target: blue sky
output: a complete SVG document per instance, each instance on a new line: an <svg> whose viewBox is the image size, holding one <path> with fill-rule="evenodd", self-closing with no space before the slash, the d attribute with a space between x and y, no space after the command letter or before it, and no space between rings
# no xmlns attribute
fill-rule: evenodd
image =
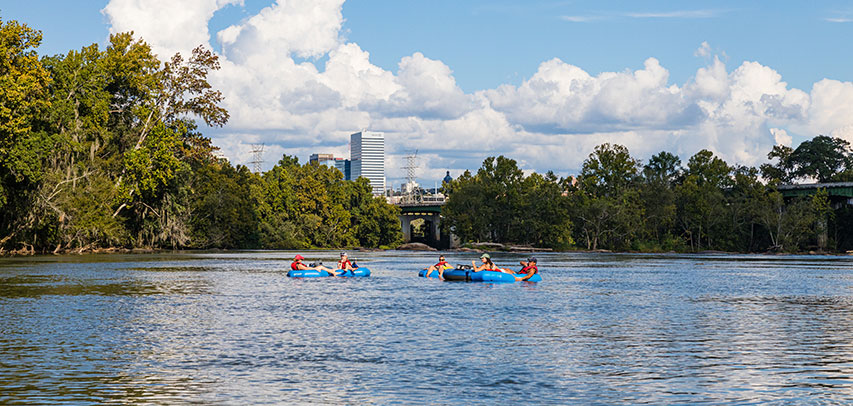
<svg viewBox="0 0 853 406"><path fill-rule="evenodd" d="M670 69L674 83L684 83L703 63L692 55L703 41L726 54L730 62L757 61L775 68L794 87L805 88L826 77L849 81L853 75L853 45L847 40L853 32L853 24L831 22L826 19L853 18L853 2L757 1L450 1L382 1L346 2L344 9L350 38L371 51L377 64L390 68L403 56L419 50L429 57L440 59L452 67L461 87L467 91L483 89L529 77L541 61L557 57L593 73L638 68L646 57L653 56Z"/></svg>
<svg viewBox="0 0 853 406"><path fill-rule="evenodd" d="M265 35L267 41L292 41L285 46L273 42L262 44L286 54L281 61L311 62L318 72L301 70L269 72L270 77L321 86L285 86L276 100L308 96L310 113L286 105L270 115L281 114L281 124L255 128L237 114L232 126L210 132L231 159L239 163L249 142L268 142L271 151L307 155L310 148L330 148L342 154L347 132L368 126L430 144L451 145L449 141L494 123L506 122L482 132L482 142L489 143L489 134L501 133L508 140L524 140L522 145L502 147L500 142L462 158L457 147L424 146L435 167L424 165L425 172L435 177L445 169L475 168L485 155L514 154L530 170L576 171L591 146L601 141L623 142L644 159L656 149L668 149L687 156L706 146L731 161L756 164L773 144L791 138L795 144L818 131L853 137L843 109L825 110L848 101L847 84L853 80L853 4L841 1L512 1L318 0L315 7L330 18L317 20L317 26L328 23L329 30ZM0 18L21 20L45 33L41 54L60 53L106 39L111 29L132 27L157 48L173 51L175 42L151 29L169 23L151 7L122 0L105 1L1 0ZM296 0L289 3L290 11L271 0L218 1L194 0L185 2L168 16L186 10L187 18L202 18L210 34L210 46L230 60L239 61L239 47L253 48L249 37L239 37L226 52L216 34L229 27L251 25L250 19L263 20L261 10L306 20L315 2ZM561 95L540 94L542 80L556 86L561 77L578 79L597 93L612 73L628 75L624 79L662 75L664 84L628 86L619 90L640 99L635 106L608 105L598 112L603 95L596 93L574 101L577 94L563 88ZM385 82L365 82L359 93L325 72L331 56L349 45L369 54L369 63L387 76ZM564 148L582 144L567 160L547 167L537 162L537 148ZM799 113L783 117L764 112L780 107L768 104L764 111L747 116L734 108L772 99ZM730 77L715 76L727 90L712 97L698 76L716 66ZM683 124L677 118L700 107L707 119ZM672 115L642 112L642 106L660 102L660 112L673 107ZM745 131L750 142L729 149L727 137L742 138ZM565 121L561 116L580 108L593 109L573 120ZM670 86L677 86L677 101L660 101ZM390 144L389 152L397 157L412 146ZM316 34L324 43L294 44ZM432 97L447 101L448 108L429 106ZM436 88L417 87L426 78L436 79ZM599 128L588 124L604 116L607 125ZM387 91L368 95L371 89L387 85ZM590 77L572 76L574 66ZM227 91L232 84L223 76L221 84ZM343 123L327 126L330 116ZM532 103L544 103L536 109L524 110ZM345 63L355 67L357 59L346 59ZM820 93L813 89L816 83L824 84ZM204 8L217 11L205 18ZM332 104L315 104L324 97ZM291 28L264 28L285 31Z"/></svg>
<svg viewBox="0 0 853 406"><path fill-rule="evenodd" d="M556 57L595 73L639 68L646 57L653 56L669 69L673 83L684 83L703 63L692 54L702 42L707 42L717 51L726 55L729 63L756 61L776 69L792 87L805 88L824 78L853 81L853 3L845 1L576 1L528 0L524 1L382 0L358 0L345 3L343 7L345 36L370 52L373 63L391 71L402 57L417 52L451 65L461 89L471 91L495 87L503 83L517 83L534 73L540 62ZM0 16L25 22L44 32L43 54L63 53L96 42L103 43L109 33L108 21L101 12L108 0L61 1L57 0L2 0L0 4ZM212 32L224 28L270 5L270 0L245 0L244 5L229 6L217 12L209 24Z"/></svg>

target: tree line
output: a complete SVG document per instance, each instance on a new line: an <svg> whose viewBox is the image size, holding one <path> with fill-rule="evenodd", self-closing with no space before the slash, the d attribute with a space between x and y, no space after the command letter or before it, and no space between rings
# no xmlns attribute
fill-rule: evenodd
<svg viewBox="0 0 853 406"><path fill-rule="evenodd" d="M821 189L811 196L784 198L777 186L799 181L840 182L853 181L853 156L849 143L842 139L818 135L794 148L776 145L768 155L769 162L757 168L729 164L708 150L699 151L684 164L676 155L663 151L653 156L645 163L631 156L627 148L620 145L601 144L589 155L577 177L559 178L551 172L526 176L514 160L502 156L487 158L476 173L467 172L444 186L448 201L443 211L445 231L454 232L462 242L492 242L528 244L559 249L579 248L657 252L664 251L694 252L712 250L735 252L797 252L815 250L844 251L853 249L853 208L847 204L832 205L827 190Z"/></svg>
<svg viewBox="0 0 853 406"><path fill-rule="evenodd" d="M215 146L199 130L196 118L212 128L226 124L230 114L221 106L222 94L209 85L207 74L219 68L217 55L199 46L187 59L179 54L162 63L145 42L129 33L113 34L104 50L96 44L61 55L41 57L36 53L42 34L17 21L0 22L0 252L79 252L101 247L298 249L316 247L392 247L401 240L397 208L372 195L367 180L344 181L339 171L329 167L301 163L286 154L271 170L258 174L217 156ZM819 135L794 149L776 145L767 156L772 161L757 168L730 165L709 151L700 151L683 164L677 156L663 151L642 164L622 146L602 144L590 154L577 178L561 178L551 173L525 175L513 159L488 157L476 173L467 172L444 186L449 198L441 225L464 241L511 242L563 249L575 248L650 251L691 251L714 250L751 252L853 249L853 213L848 205L832 206L826 191L800 198L784 198L777 185L806 180L825 182L853 180L853 158L846 140Z"/></svg>
<svg viewBox="0 0 853 406"><path fill-rule="evenodd" d="M344 181L339 170L317 165L300 165L297 159L286 155L270 170L259 175L216 156L216 147L199 130L195 118L214 128L226 124L230 114L220 105L224 97L208 83L208 73L219 68L218 57L209 50L197 47L187 59L178 53L166 62L160 62L146 43L129 33L111 35L105 50L95 44L60 55L41 57L36 53L42 34L22 23L0 21L0 252L79 252L100 247L199 248L244 248L379 247L395 245L401 238L397 208L372 195L367 180Z"/></svg>

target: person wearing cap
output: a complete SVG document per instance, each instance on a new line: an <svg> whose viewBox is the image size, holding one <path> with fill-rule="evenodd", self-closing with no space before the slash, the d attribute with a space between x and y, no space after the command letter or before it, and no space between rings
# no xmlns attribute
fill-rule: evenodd
<svg viewBox="0 0 853 406"><path fill-rule="evenodd" d="M345 252L341 252L340 257L341 259L339 263L338 261L337 267L338 265L338 270L343 270L343 271L356 269L352 262L349 261L348 258L347 254Z"/></svg>
<svg viewBox="0 0 853 406"><path fill-rule="evenodd" d="M338 274L331 269L321 265L311 267L303 263L304 257L298 254L294 258L294 260L291 264L291 270L319 270L328 272L335 276Z"/></svg>
<svg viewBox="0 0 853 406"><path fill-rule="evenodd" d="M538 272L537 262L537 258L533 257L529 257L526 261L521 261L520 264L523 268L516 274L521 276L515 276L516 281L524 281L529 279Z"/></svg>
<svg viewBox="0 0 853 406"><path fill-rule="evenodd" d="M506 272L506 270L500 268L492 262L490 255L487 253L483 253L480 258L483 263L478 267L472 259L473 272L477 272L486 270L493 271L502 272Z"/></svg>
<svg viewBox="0 0 853 406"><path fill-rule="evenodd" d="M439 275L439 279L443 280L443 272L448 269L452 268L445 260L444 255L440 255L438 263L427 268L426 277L428 278L431 272L438 269Z"/></svg>

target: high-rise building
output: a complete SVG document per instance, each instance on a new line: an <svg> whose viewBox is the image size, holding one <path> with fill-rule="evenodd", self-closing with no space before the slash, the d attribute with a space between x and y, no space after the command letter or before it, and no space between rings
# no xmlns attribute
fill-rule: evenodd
<svg viewBox="0 0 853 406"><path fill-rule="evenodd" d="M336 159L333 154L315 153L308 158L310 163L316 162L321 165L332 166L330 167L335 167L335 161Z"/></svg>
<svg viewBox="0 0 853 406"><path fill-rule="evenodd" d="M335 168L342 172L344 176L344 180L352 180L351 171L351 161L346 159L336 158L335 163Z"/></svg>
<svg viewBox="0 0 853 406"><path fill-rule="evenodd" d="M309 160L310 163L316 162L320 165L325 165L339 170L343 175L344 180L352 180L351 175L351 166L350 161L342 158L336 157L332 154L315 153L315 154L310 155Z"/></svg>
<svg viewBox="0 0 853 406"><path fill-rule="evenodd" d="M385 165L384 142L384 134L377 132L362 131L351 135L351 178L356 179L359 177L363 177L369 180L374 195L384 195L385 191Z"/></svg>

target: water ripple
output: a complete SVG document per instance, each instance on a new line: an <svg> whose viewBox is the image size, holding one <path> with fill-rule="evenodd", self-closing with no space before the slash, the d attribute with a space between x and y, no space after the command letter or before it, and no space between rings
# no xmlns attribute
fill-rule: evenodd
<svg viewBox="0 0 853 406"><path fill-rule="evenodd" d="M415 277L418 268L434 261L434 253L359 253L359 262L370 267L374 275L367 279L288 279L283 276L293 252L238 252L233 253L47 257L0 259L0 404L94 403L315 404L814 404L853 403L853 262L849 258L737 255L540 254L545 282L537 284L444 283ZM521 256L495 254L497 264L517 263ZM331 263L336 252L311 252L310 256ZM450 263L470 262L465 256L448 252Z"/></svg>

